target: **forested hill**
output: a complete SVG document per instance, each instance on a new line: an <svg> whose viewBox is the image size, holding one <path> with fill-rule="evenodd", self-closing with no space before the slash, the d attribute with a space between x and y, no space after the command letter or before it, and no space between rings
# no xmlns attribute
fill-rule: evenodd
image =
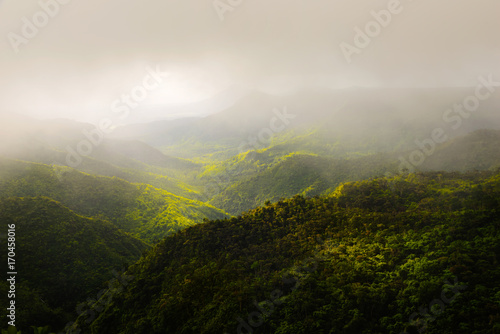
<svg viewBox="0 0 500 334"><path fill-rule="evenodd" d="M400 333L405 330L409 333L425 332L430 334L495 333L500 330L500 269L498 265L500 250L500 172L442 173L433 172L402 175L344 184L328 196L309 198L299 196L255 209L236 217L193 226L164 239L130 268L127 273L135 277L111 303L100 301L95 306L104 308L88 327L85 314L78 319L78 327L85 333L163 333L340 333L351 334Z"/></svg>
<svg viewBox="0 0 500 334"><path fill-rule="evenodd" d="M20 273L17 277L16 303L18 314L17 327L27 333L30 325L50 325L54 328L59 328L75 317L77 303L85 301L88 297L96 295L99 290L106 287L105 282L113 278L113 270L119 271L137 260L148 246L141 241L125 233L110 223L78 215L58 202L45 197L0 199L0 226L3 231L7 231L9 226L15 225L15 269ZM1 301L6 306L8 285L5 280L0 283ZM7 252L2 252L0 258L3 264L7 264ZM1 238L0 243L3 249L7 249L6 238Z"/></svg>
<svg viewBox="0 0 500 334"><path fill-rule="evenodd" d="M290 153L279 145L272 147L239 155L222 163L206 167L200 179L206 182L217 180L227 180L221 187L220 191L213 196L209 203L234 215L262 205L268 200L272 202L299 194L306 196L326 195L343 182L361 180L393 173L407 166L400 161L408 161L411 155L421 150L411 150L406 152L378 153L356 156L346 159L324 156L313 153L297 152ZM478 130L464 136L453 139L441 144L430 144L426 141L425 156L421 164L408 166L418 171L449 171L494 170L500 166L500 130Z"/></svg>
<svg viewBox="0 0 500 334"><path fill-rule="evenodd" d="M221 208L230 214L237 215L244 211L252 209L262 205L267 201L275 202L283 198L289 198L298 194L306 196L312 196L324 194L330 192L343 182L367 179L371 177L383 175L389 171L394 171L397 167L395 163L396 159L391 160L387 154L380 154L353 159L337 159L308 154L288 154L275 163L268 163L264 160L269 159L270 153L265 151L247 155L244 162L238 162L234 168L239 171L240 175L226 171L226 174L235 175L234 180L228 187L213 197L210 203L215 206ZM250 168L259 169L255 171Z"/></svg>
<svg viewBox="0 0 500 334"><path fill-rule="evenodd" d="M115 177L111 178L83 173L71 168L62 166L52 166L0 158L0 198L32 196L45 196L60 202L75 212L86 216L102 218L114 224L119 228L145 241L150 243L178 230L194 224L202 222L204 218L213 219L222 218L227 215L221 210L198 201L180 197L147 184L135 184Z"/></svg>

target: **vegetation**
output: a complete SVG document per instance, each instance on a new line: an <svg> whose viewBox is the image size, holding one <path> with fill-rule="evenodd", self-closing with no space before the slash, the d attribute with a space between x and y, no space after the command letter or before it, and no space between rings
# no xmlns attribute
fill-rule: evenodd
<svg viewBox="0 0 500 334"><path fill-rule="evenodd" d="M136 261L147 248L145 243L123 232L110 223L98 219L83 217L65 207L60 203L45 197L6 198L0 201L0 224L3 231L7 231L8 225L15 224L16 235L15 268L18 273L16 282L17 328L28 334L29 325L50 325L54 328L59 328L75 317L76 304L95 294L104 287L104 283L113 277L113 270L118 271ZM0 286L2 305L6 305L8 287L6 281L1 281ZM7 252L1 252L0 257L2 263L7 263ZM6 238L0 242L2 248L7 249Z"/></svg>
<svg viewBox="0 0 500 334"><path fill-rule="evenodd" d="M91 130L91 126L75 122L33 124L6 146L0 158L0 225L17 224L19 273L16 292L18 327L24 333L60 330L71 320L78 320L73 328L89 333L365 333L493 333L500 332L499 203L500 131L483 129L467 134L490 123L486 117L463 125L448 142L426 149L424 161L414 174L397 175L400 157L408 158L418 148L415 139L424 140L441 119L392 117L392 110L379 110L375 119L363 101L350 101L349 108L362 108L338 120L338 114L300 108L296 116L302 119L263 141L259 136L275 115L265 101L239 113L228 112L206 117L138 125L117 129L127 141L108 136L73 168L65 167L68 146L74 148L82 139L82 129ZM112 274L132 263L125 275L131 284L118 284ZM2 305L8 288L5 281L0 283Z"/></svg>
<svg viewBox="0 0 500 334"><path fill-rule="evenodd" d="M332 144L332 148L337 154L335 158L328 155L326 148L331 141L319 144L318 133L313 133L298 144L299 135L266 148L243 153L221 162L215 162L206 166L199 177L207 192L206 196L210 199L209 203L233 215L263 205L268 199L272 202L299 194L306 196L325 195L343 182L361 180L377 176L397 173L401 167L399 158L408 158L418 147L408 152L402 151L379 153L365 148L359 143L344 143L342 147ZM497 148L500 143L500 131L490 130L479 130L434 147L433 154L425 155L425 162L419 166L413 166L417 171L442 170L449 171L494 170L500 166L500 152ZM297 152L297 148L304 151Z"/></svg>
<svg viewBox="0 0 500 334"><path fill-rule="evenodd" d="M388 157L383 154L360 158L343 160L304 154L292 154L282 157L277 163L269 163L265 160L270 158L267 151L248 154L248 159L253 163L257 172L243 172L239 173L230 171L239 171L243 163L229 170L228 174L234 176L228 186L213 197L210 203L234 215L262 205L267 201L275 202L282 198L288 198L298 194L306 196L312 196L326 194L334 189L342 182L358 180L384 174L389 171L394 171L396 167L389 168Z"/></svg>
<svg viewBox="0 0 500 334"><path fill-rule="evenodd" d="M133 184L121 179L86 174L68 167L44 165L4 159L0 161L0 198L32 196L45 196L60 202L77 213L91 217L97 217L109 221L121 229L147 242L158 240L169 234L191 225L202 222L204 218L213 219L222 218L226 215L223 211L199 201L183 198L145 184Z"/></svg>
<svg viewBox="0 0 500 334"><path fill-rule="evenodd" d="M77 322L84 333L218 333L224 332L255 333L397 333L404 331L415 333L424 330L428 333L493 333L500 330L500 270L497 263L500 250L500 173L487 172L455 173L436 172L403 175L344 184L328 196L309 198L299 196L255 209L240 216L194 226L166 238L127 270L135 278L103 311L89 327L81 317Z"/></svg>

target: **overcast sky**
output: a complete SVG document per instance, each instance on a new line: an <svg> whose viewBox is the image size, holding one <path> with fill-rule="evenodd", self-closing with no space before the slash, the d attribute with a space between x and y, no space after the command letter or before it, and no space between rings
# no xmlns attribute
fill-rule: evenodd
<svg viewBox="0 0 500 334"><path fill-rule="evenodd" d="M152 89L133 111L144 113L145 119L164 113L183 113L182 105L206 101L207 111L230 103L246 90L256 89L275 94L288 93L303 87L398 86L475 86L479 75L491 74L500 81L500 0L403 0L388 24L375 31L368 46L361 48L347 60L340 46L343 41L355 47L355 27L363 28L374 19L372 12L387 9L392 0L240 0L220 0L219 4L230 6L232 10L215 9L213 0L71 0L45 21L40 4L56 0L0 0L0 80L0 112L19 112L40 117L65 117L91 122L110 113L110 104L143 83L148 74L147 67L167 72L159 86ZM25 26L34 22L44 26L34 32Z"/></svg>

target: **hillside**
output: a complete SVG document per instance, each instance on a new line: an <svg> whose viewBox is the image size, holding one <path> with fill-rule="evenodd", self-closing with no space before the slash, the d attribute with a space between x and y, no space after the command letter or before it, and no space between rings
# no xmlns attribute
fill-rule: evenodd
<svg viewBox="0 0 500 334"><path fill-rule="evenodd" d="M72 215L108 226L129 239L157 245L151 253L130 268L140 279L92 324L95 333L138 332L207 333L236 330L251 332L240 320L252 312L252 300L266 300L276 288L290 296L255 331L274 333L304 332L391 333L410 326L413 309L447 288L442 280L457 277L474 286L473 303L489 305L470 310L482 329L497 325L497 292L480 274L496 283L498 177L493 174L500 166L497 92L471 117L462 119L457 129L442 118L442 112L471 92L467 88L433 89L354 89L346 91L312 90L289 96L272 96L260 93L251 94L224 110L208 116L118 127L114 133L99 137L91 124L62 120L13 119L1 124L0 165L0 201L22 201L28 198L45 199L34 204L39 212L52 212L53 202L68 211L69 222L76 220ZM64 299L49 287L51 282L36 277L20 284L20 301L34 306L20 312L30 323L47 324L39 319L56 319L49 324L58 329L70 317L77 300L71 296ZM300 267L301 259L319 258L317 270L303 281L310 290L290 293L290 279L282 277ZM433 321L434 333L471 329L469 318L460 325L460 308L469 310L464 303L448 305L449 318ZM426 159L413 170L432 173L391 176L401 171L401 158L409 160L416 152ZM418 147L436 127L442 127L448 140L426 148ZM87 261L71 263L62 252L64 266L59 276L74 278L75 270L86 270ZM110 279L96 274L96 280L71 281L72 286L81 285L78 296ZM117 259L113 249L98 248L103 251L100 261L110 263ZM60 239L61 248L78 245L69 237L66 243ZM97 304L95 314L104 310L104 305ZM495 236L487 241L485 230ZM361 181L385 175L389 178ZM460 174L449 172L486 171ZM223 221L229 214L237 217ZM317 247L318 236L324 243ZM84 147L92 151L81 154Z"/></svg>
<svg viewBox="0 0 500 334"><path fill-rule="evenodd" d="M397 173L398 169L405 166L401 165L400 158L408 159L415 150L410 152L397 151L390 153L378 153L364 154L351 150L350 157L336 158L314 153L313 147L306 148L307 143L313 143L308 136L300 146L304 151L293 152L293 141L287 144L283 143L264 149L244 153L220 163L215 163L205 167L199 178L206 186L209 203L234 215L262 205L268 200L272 202L299 194L310 196L326 194L343 182L361 180L373 177ZM450 140L444 143L435 145L431 154L426 155L424 164L412 167L418 171L451 171L494 170L500 166L500 131L483 129Z"/></svg>
<svg viewBox="0 0 500 334"><path fill-rule="evenodd" d="M0 200L0 224L3 231L7 231L8 225L15 224L15 242L16 246L15 267L18 274L16 303L18 307L18 329L25 329L32 325L50 325L58 329L77 315L75 311L78 302L82 302L89 296L96 295L99 290L105 287L105 282L113 278L113 270L118 271L137 260L143 251L147 249L147 245L135 238L121 231L113 225L99 219L83 217L65 207L60 203L45 197L25 197L23 198L10 198ZM3 306L7 295L7 281L1 281L0 286ZM3 252L0 256L2 263L7 263L7 252ZM0 240L3 249L7 249L7 238Z"/></svg>
<svg viewBox="0 0 500 334"><path fill-rule="evenodd" d="M165 190L176 195L192 199L200 199L199 190L195 189L180 180L194 173L201 166L189 161L165 155L158 150L140 141L134 140L111 140L108 135L96 133L96 128L89 124L64 120L38 120L25 117L0 115L0 157L40 163L49 165L70 166L87 173L112 177L115 176L134 183L146 183ZM11 129L20 129L15 132Z"/></svg>
<svg viewBox="0 0 500 334"><path fill-rule="evenodd" d="M389 171L395 170L395 165L391 166L389 156L381 154L366 157L342 160L305 154L291 154L283 157L278 161L266 164L266 160L269 156L269 152L264 151L250 155L245 159L251 161L258 171L249 174L242 168L245 164L241 162L229 170L239 169L244 171L234 176L228 187L218 193L211 199L210 204L220 208L233 215L261 206L267 201L275 202L283 198L288 198L298 194L309 196L319 195L333 190L342 182L360 180L382 175ZM212 178L222 177L216 174Z"/></svg>
<svg viewBox="0 0 500 334"><path fill-rule="evenodd" d="M436 152L426 160L422 166L423 170L436 170L437 168L445 170L465 171L470 170L486 170L500 167L500 131L496 130L491 130L482 129L473 132L462 137L457 138L437 147Z"/></svg>
<svg viewBox="0 0 500 334"><path fill-rule="evenodd" d="M72 210L79 214L91 217L98 217L107 220L123 230L147 242L152 242L178 230L201 222L205 219L216 219L225 217L225 212L198 201L187 199L153 187L147 184L133 184L121 179L85 174L69 167L55 166L1 159L0 164L0 198L32 196L45 196L60 202Z"/></svg>
<svg viewBox="0 0 500 334"><path fill-rule="evenodd" d="M424 330L429 334L492 333L500 330L500 272L498 265L500 250L500 174L489 172L464 173L419 173L344 184L327 197L306 198L299 196L255 209L240 216L191 227L165 239L127 270L127 274L135 276L133 281L105 307L90 327L85 324L86 317L79 317L77 325L85 333L253 333L351 333L362 334L416 332Z"/></svg>

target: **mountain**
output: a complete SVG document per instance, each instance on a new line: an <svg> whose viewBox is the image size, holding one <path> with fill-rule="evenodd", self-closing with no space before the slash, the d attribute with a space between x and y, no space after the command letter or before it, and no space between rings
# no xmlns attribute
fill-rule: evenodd
<svg viewBox="0 0 500 334"><path fill-rule="evenodd" d="M328 196L309 198L298 196L259 208L230 219L218 220L191 227L164 239L127 270L127 274L136 278L109 302L96 302L94 307L101 307L101 312L90 325L86 324L87 315L80 316L76 326L84 333L254 333L374 333L425 332L434 334L495 332L500 329L500 270L498 266L498 256L500 249L500 173L472 172L466 174L435 172L402 175L344 184Z"/></svg>
<svg viewBox="0 0 500 334"><path fill-rule="evenodd" d="M398 89L356 88L340 90L312 89L281 96L252 92L234 101L222 101L223 110L206 116L116 127L110 134L89 124L65 120L41 120L0 114L0 201L5 208L5 219L37 225L25 231L28 258L22 258L34 271L19 283L19 302L23 326L48 324L59 330L78 308L78 326L88 333L219 333L223 331L285 333L378 333L427 331L431 333L471 332L469 313L476 321L475 331L498 331L497 254L500 150L499 91L469 113L457 107L475 93L473 87L438 89ZM108 283L117 264L133 263L146 245L155 245L143 258L131 266L124 277L134 277L134 284ZM446 297L463 283L450 283L455 277L473 290L461 291L453 304ZM414 311L436 301L431 311L436 318ZM309 259L317 259L314 270L304 273ZM82 239L93 249L83 255ZM49 273L43 263L54 264L55 273ZM96 259L97 267L90 269L90 256ZM55 231L66 238L61 240L50 234ZM3 297L8 286L0 282ZM446 309L439 311L439 297ZM261 322L257 311L266 313ZM74 287L76 295L67 295Z"/></svg>
<svg viewBox="0 0 500 334"><path fill-rule="evenodd" d="M228 170L227 174L235 175L226 188L215 194L209 203L220 208L231 214L235 215L262 205L267 201L275 202L283 198L288 198L298 194L306 196L314 196L330 192L342 182L360 180L382 175L396 169L387 155L382 154L365 157L348 159L337 159L306 154L289 154L276 163L266 164L266 160L270 156L269 152L263 151L253 155L249 154L246 158L251 163L258 166L259 171L254 170L246 175L242 171L248 171L242 161ZM204 178L222 178L221 172ZM236 174L235 170L241 172Z"/></svg>
<svg viewBox="0 0 500 334"><path fill-rule="evenodd" d="M14 225L15 235L15 270L18 274L16 283L17 327L25 329L32 325L50 325L56 328L60 328L77 315L75 311L78 302L82 302L88 297L97 294L100 289L105 287L104 283L113 278L113 270L117 271L136 261L147 248L145 243L123 232L113 225L100 219L84 217L75 213L60 203L45 197L13 197L0 200L0 224L3 232ZM7 295L7 281L0 282L3 305ZM2 248L7 249L7 237L0 241ZM3 263L7 263L7 252L2 252L1 259Z"/></svg>
<svg viewBox="0 0 500 334"><path fill-rule="evenodd" d="M180 196L195 199L200 199L199 191L184 183L180 179L196 172L199 167L196 163L165 155L158 150L142 142L135 140L111 140L109 136L98 131L96 127L90 124L83 123L66 120L37 120L25 117L0 115L1 125L0 139L3 141L0 145L0 157L41 163L51 165L70 166L87 173L122 178L130 182L147 183Z"/></svg>
<svg viewBox="0 0 500 334"><path fill-rule="evenodd" d="M324 155L310 153L306 150L288 154L288 149L281 144L256 151L244 153L220 163L208 165L199 177L204 184L211 204L235 215L262 205L268 200L272 202L299 194L306 196L324 195L343 182L361 180L383 175L396 174L408 165L401 163L401 158L408 162L415 152L421 152L425 160L422 164L409 166L418 171L449 171L494 170L500 167L500 130L478 130L464 136L460 136L443 143L427 142L423 152L418 145L414 151L402 151L390 153L363 154L352 150L349 158L334 158ZM305 143L315 142L306 137Z"/></svg>
<svg viewBox="0 0 500 334"><path fill-rule="evenodd" d="M7 140L14 148L22 142L23 146L5 155L11 158L54 165L70 165L86 173L120 178L130 182L148 184L180 197L212 204L232 214L236 214L263 204L267 199L272 201L297 194L317 195L343 182L396 172L406 166L415 171L434 170L480 170L499 167L494 135L480 140L492 142L481 149L481 158L467 143L477 139L463 136L481 129L498 132L498 108L500 97L498 92L481 102L481 108L466 118L454 111L454 104L460 103L475 90L466 87L437 89L415 88L354 88L341 90L311 89L284 96L270 95L253 91L223 110L205 117L180 119L117 127L113 132L99 137L93 125L61 120L43 121L29 120L21 133L16 138L15 133ZM433 142L432 154L428 154L425 147L436 129L441 129L444 142ZM91 144L90 155L79 154L85 141ZM297 164L296 154L306 157L310 162ZM407 161L417 161L411 157L421 157L426 161L410 165ZM295 172L307 177L290 179ZM12 126L19 126L26 120L17 120ZM314 165L313 171L304 170Z"/></svg>
<svg viewBox="0 0 500 334"><path fill-rule="evenodd" d="M492 128L499 129L498 108L500 104L500 91L495 92L486 100L481 102L481 108L466 117L454 110L455 105L463 103L466 98L474 94L475 87L459 88L355 88L339 90L319 89L304 90L285 96L270 95L255 91L244 96L233 105L219 112L206 117L153 122L145 124L129 125L116 129L110 134L110 138L138 139L158 148L165 154L191 159L223 160L240 153L240 149L255 140L260 148L268 146L267 138L271 135L278 136L289 133L289 140L298 139L314 130L318 133L314 136L315 150L325 150L338 157L340 151L361 151L365 153L387 152L410 149L417 138L429 136L434 127L442 127L451 139L482 128ZM304 140L304 145L310 145L311 140ZM329 144L337 144L334 150Z"/></svg>
<svg viewBox="0 0 500 334"><path fill-rule="evenodd" d="M226 214L221 210L201 202L177 196L161 189L155 188L147 184L133 184L121 179L85 174L69 167L55 166L4 159L0 159L0 198L32 196L45 196L60 202L77 213L90 217L97 217L107 220L119 228L149 243L188 226L202 222L205 218L214 219L223 218Z"/></svg>

